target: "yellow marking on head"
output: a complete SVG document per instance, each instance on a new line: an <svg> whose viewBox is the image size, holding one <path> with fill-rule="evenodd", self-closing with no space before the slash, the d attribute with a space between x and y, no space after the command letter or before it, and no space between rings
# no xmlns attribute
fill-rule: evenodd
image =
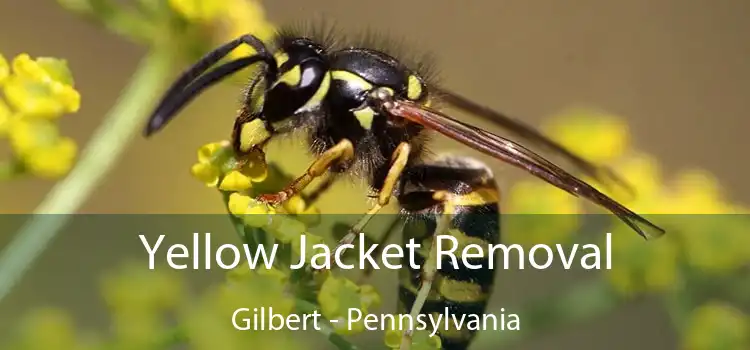
<svg viewBox="0 0 750 350"><path fill-rule="evenodd" d="M368 82L363 78L351 72L347 71L340 70L336 70L331 72L333 80L340 80L359 85L361 89L366 90L373 89L373 85Z"/></svg>
<svg viewBox="0 0 750 350"><path fill-rule="evenodd" d="M277 62L277 67L281 67L283 64L289 60L289 56L286 52L282 51L280 51L274 54L274 56Z"/></svg>
<svg viewBox="0 0 750 350"><path fill-rule="evenodd" d="M422 84L420 80L416 76L410 75L408 79L407 90L407 97L411 100L418 100L422 96L423 92Z"/></svg>
<svg viewBox="0 0 750 350"><path fill-rule="evenodd" d="M325 74L323 80L313 96L299 109L305 110L316 105L321 103L327 94L330 88L330 81L331 79L330 74Z"/></svg>
<svg viewBox="0 0 750 350"><path fill-rule="evenodd" d="M495 203L499 203L499 193L496 189L490 188L481 188L477 190L463 195L450 195L449 200L453 205L468 206L475 206Z"/></svg>
<svg viewBox="0 0 750 350"><path fill-rule="evenodd" d="M270 132L266 128L264 122L260 119L255 119L241 126L239 138L241 151L248 151L255 146L265 141L271 137Z"/></svg>
<svg viewBox="0 0 750 350"><path fill-rule="evenodd" d="M280 83L284 83L289 86L298 86L301 81L301 67L298 65L296 65L289 70L283 73L277 80L274 85L276 85Z"/></svg>
<svg viewBox="0 0 750 350"><path fill-rule="evenodd" d="M355 116L362 127L367 130L371 130L373 120L376 113L369 107L365 107L367 108L360 109L353 112L354 116Z"/></svg>
<svg viewBox="0 0 750 350"><path fill-rule="evenodd" d="M441 278L437 284L438 293L446 299L453 301L462 303L465 302L479 302L487 299L487 294L482 291L482 286L478 284L449 279L447 278Z"/></svg>

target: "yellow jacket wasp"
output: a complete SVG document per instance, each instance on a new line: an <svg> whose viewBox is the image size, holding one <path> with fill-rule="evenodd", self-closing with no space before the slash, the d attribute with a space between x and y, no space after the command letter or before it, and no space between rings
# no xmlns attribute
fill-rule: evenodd
<svg viewBox="0 0 750 350"><path fill-rule="evenodd" d="M245 35L223 45L207 54L175 81L153 113L145 130L146 137L159 131L189 102L207 88L236 72L255 63L263 63L263 68L248 87L232 132L232 146L238 156L263 148L275 136L301 130L307 134L309 150L317 157L306 172L278 193L262 195L259 199L271 204L278 204L299 193L315 179L329 172L351 174L366 178L377 197L377 202L340 243L351 243L369 220L395 196L404 215L427 223L431 235L447 234L448 230L492 244L499 242L499 193L492 174L484 164L470 158L451 155L430 159L423 157L426 131L440 133L483 153L522 169L573 195L585 198L609 210L644 238L660 237L664 231L578 178L520 144L452 118L433 107L437 101L492 121L519 137L548 149L566 158L585 174L598 180L610 179L622 183L612 172L589 163L527 126L429 82L427 74L417 66L406 64L382 50L367 45L339 46L319 33L304 34L296 30L279 31L274 43L268 46L252 35ZM427 261L422 272L410 270L403 278L399 293L402 304L414 314L448 308L452 314L483 313L494 280L492 271L460 269L436 273L433 262ZM474 335L460 332L440 331L444 349L465 349ZM208 70L242 44L253 47L255 54L230 61ZM409 348L411 332L404 333L402 349ZM439 296L432 297L433 287Z"/></svg>

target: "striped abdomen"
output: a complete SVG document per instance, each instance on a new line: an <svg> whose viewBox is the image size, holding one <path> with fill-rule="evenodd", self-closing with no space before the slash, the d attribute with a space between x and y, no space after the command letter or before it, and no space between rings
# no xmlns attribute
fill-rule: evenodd
<svg viewBox="0 0 750 350"><path fill-rule="evenodd" d="M413 269L407 264L400 277L399 299L402 312L410 312L423 279L431 274L425 272L426 261L436 235L451 235L455 240L442 239L442 250L449 250L456 241L458 248L454 251L457 258L457 267L449 256L442 256L440 269L435 272L430 293L421 310L422 314L443 315L438 330L444 349L466 349L473 338L475 332L467 329L467 323L476 316L482 320L494 282L494 273L488 265L487 247L491 244L498 244L500 236L499 193L490 171L480 163L466 158L448 158L432 164L415 166L404 177L399 201L407 218L403 239L405 244L412 238L422 247L414 260L422 269ZM463 262L461 255L464 246L471 243L479 245L485 253L483 257L466 259L470 266L479 268L468 268ZM445 232L437 232L439 220L448 220ZM462 327L458 330L455 324L463 319ZM445 315L449 316L446 329Z"/></svg>

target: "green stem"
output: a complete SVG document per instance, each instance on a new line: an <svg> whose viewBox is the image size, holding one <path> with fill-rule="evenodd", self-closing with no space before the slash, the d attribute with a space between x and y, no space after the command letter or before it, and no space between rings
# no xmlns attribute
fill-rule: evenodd
<svg viewBox="0 0 750 350"><path fill-rule="evenodd" d="M168 52L150 52L145 58L144 58L126 89L91 139L76 165L67 177L56 185L34 212L34 216L16 234L14 239L0 255L0 300L4 299L26 271L68 221L112 169L129 142L140 129L148 113L170 73L171 57Z"/></svg>

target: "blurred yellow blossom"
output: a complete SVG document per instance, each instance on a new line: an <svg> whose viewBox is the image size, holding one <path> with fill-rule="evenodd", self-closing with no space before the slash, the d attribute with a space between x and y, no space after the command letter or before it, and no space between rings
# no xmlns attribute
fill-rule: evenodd
<svg viewBox="0 0 750 350"><path fill-rule="evenodd" d="M54 178L64 175L72 168L77 152L77 146L71 138L61 136L57 127L50 121L43 119L36 119L25 118L11 120L8 132L9 140L16 155L25 165L32 174L46 178Z"/></svg>
<svg viewBox="0 0 750 350"><path fill-rule="evenodd" d="M271 219L272 221L268 228L275 238L281 243L289 243L293 241L298 241L300 236L305 233L306 227L304 223L289 215L274 215Z"/></svg>
<svg viewBox="0 0 750 350"><path fill-rule="evenodd" d="M204 26L216 28L212 34L212 40L223 43L249 33L253 34L265 43L272 38L276 31L274 25L268 21L263 7L258 0L169 0L170 7L180 16L189 22ZM252 49L245 45L241 45L229 54L229 58L236 58L249 55L254 53Z"/></svg>
<svg viewBox="0 0 750 350"><path fill-rule="evenodd" d="M220 23L219 38L224 38L233 39L245 34L251 33L266 43L276 34L276 27L267 19L264 9L259 0L226 0L227 11L226 16L221 19ZM254 53L252 49L246 45L242 45L230 53L230 58L236 58L249 55Z"/></svg>
<svg viewBox="0 0 750 350"><path fill-rule="evenodd" d="M6 103L0 98L0 137L6 136L11 122L13 119L13 113Z"/></svg>
<svg viewBox="0 0 750 350"><path fill-rule="evenodd" d="M80 94L74 89L72 77L65 61L43 57L33 60L26 54L21 54L15 58L12 64L14 74L7 79L4 84L4 92L8 101L18 112L29 116L49 118L57 118L63 114L77 112L80 107Z"/></svg>
<svg viewBox="0 0 750 350"><path fill-rule="evenodd" d="M624 205L639 213L648 214L669 213L663 205L664 191L664 180L661 167L656 159L650 155L635 151L632 151L615 161L611 163L613 170L622 177L630 184L634 186L635 196L625 192L623 188L619 187L609 187L605 188L595 182L591 183L601 191L615 198Z"/></svg>
<svg viewBox="0 0 750 350"><path fill-rule="evenodd" d="M27 168L30 172L40 177L47 178L55 178L60 177L68 173L73 166L77 152L77 146L73 139L66 137L61 137L56 144L46 147L42 147L27 155L24 160Z"/></svg>
<svg viewBox="0 0 750 350"><path fill-rule="evenodd" d="M0 58L0 78L4 99L0 99L0 137L6 137L13 151L12 160L5 160L19 165L14 173L28 174L44 178L58 178L68 173L74 164L78 151L76 143L70 138L60 135L59 128L55 122L61 115L78 111L80 104L80 96L73 86L73 79L65 60L45 57L33 59L26 53L15 56L10 66L4 58Z"/></svg>
<svg viewBox="0 0 750 350"><path fill-rule="evenodd" d="M325 244L323 237L310 233L305 233L305 244L303 247L300 239L292 240L291 243L293 252L298 256L301 256L304 251L305 257L306 258L305 263L310 263L313 256L322 252L322 250L314 248L315 245L321 244Z"/></svg>
<svg viewBox="0 0 750 350"><path fill-rule="evenodd" d="M426 330L417 330L412 333L412 338L411 349L418 350L438 350L442 349L442 342L439 336L430 337L430 331ZM389 318L389 323L385 333L384 340L386 346L390 349L400 349L403 336L404 330L399 329L398 324L393 324Z"/></svg>
<svg viewBox="0 0 750 350"><path fill-rule="evenodd" d="M198 162L192 165L191 170L191 174L209 187L217 187L224 191L244 191L252 187L252 183L265 181L267 174L267 166L262 152L259 151L248 154L239 161L234 158L232 154L229 142L224 141L222 142L214 142L206 144L200 147L198 151ZM221 184L217 183L221 178Z"/></svg>
<svg viewBox="0 0 750 350"><path fill-rule="evenodd" d="M183 284L178 274L168 268L157 268L153 270L146 269L142 264L125 264L117 270L105 276L102 285L103 293L108 305L116 312L123 311L131 311L135 309L140 309L156 311L173 309L183 301Z"/></svg>
<svg viewBox="0 0 750 350"><path fill-rule="evenodd" d="M719 302L710 302L695 309L690 316L687 328L685 331L684 349L689 350L744 350L750 348L750 318L739 310L729 305Z"/></svg>
<svg viewBox="0 0 750 350"><path fill-rule="evenodd" d="M321 287L318 296L318 302L321 308L321 312L323 316L330 320L340 320L333 324L335 330L341 334L352 334L361 332L366 330L362 321L352 325L350 330L346 325L350 322L347 318L349 314L347 310L355 308L360 310L364 315L380 305L380 297L374 288L367 285L363 286L359 286L350 280L342 277L329 276L325 281Z"/></svg>
<svg viewBox="0 0 750 350"><path fill-rule="evenodd" d="M695 214L691 215L681 215L673 220L675 228L674 236L679 240L684 251L684 256L689 266L705 273L720 273L731 272L736 269L750 265L750 219L747 215L719 214L706 215Z"/></svg>
<svg viewBox="0 0 750 350"><path fill-rule="evenodd" d="M605 112L579 108L571 109L553 117L541 128L550 136L561 144L589 161L597 163L607 163L621 156L629 148L630 138L628 125L622 118Z"/></svg>
<svg viewBox="0 0 750 350"><path fill-rule="evenodd" d="M504 235L508 242L525 246L530 246L541 243L545 244L562 243L567 242L576 232L579 222L577 214L581 211L579 199L559 189L541 181L531 180L527 181L520 181L509 190L507 203L504 212L508 214L503 224Z"/></svg>
<svg viewBox="0 0 750 350"><path fill-rule="evenodd" d="M646 243L641 237L635 234L626 226L612 231L612 269L605 272L605 277L617 291L626 296L632 296L640 293L663 292L676 288L681 277L678 272L679 252L671 237L666 237Z"/></svg>
<svg viewBox="0 0 750 350"><path fill-rule="evenodd" d="M21 349L36 350L48 349L49 350L64 350L75 349L79 347L74 323L70 316L62 310L51 308L39 308L28 315L22 320L20 332Z"/></svg>
<svg viewBox="0 0 750 350"><path fill-rule="evenodd" d="M0 55L0 84L3 84L5 80L9 75L10 74L10 70L9 65L5 57L1 54Z"/></svg>
<svg viewBox="0 0 750 350"><path fill-rule="evenodd" d="M294 311L294 298L286 293L286 276L276 269L266 270L261 268L257 270L233 273L232 283L214 287L196 303L187 307L182 318L187 326L191 348L200 349L243 349L252 348L285 349L300 348L288 330L269 331L271 320L267 313L265 319L254 319L252 309L263 308L285 317ZM253 331L237 331L228 320L232 320L234 312L241 308L249 309L244 312L238 312L236 319L238 325L244 327L253 327ZM278 327L278 319L274 322Z"/></svg>
<svg viewBox="0 0 750 350"><path fill-rule="evenodd" d="M187 20L197 22L209 22L214 20L227 12L227 1L217 0L169 0L169 5L173 9Z"/></svg>

